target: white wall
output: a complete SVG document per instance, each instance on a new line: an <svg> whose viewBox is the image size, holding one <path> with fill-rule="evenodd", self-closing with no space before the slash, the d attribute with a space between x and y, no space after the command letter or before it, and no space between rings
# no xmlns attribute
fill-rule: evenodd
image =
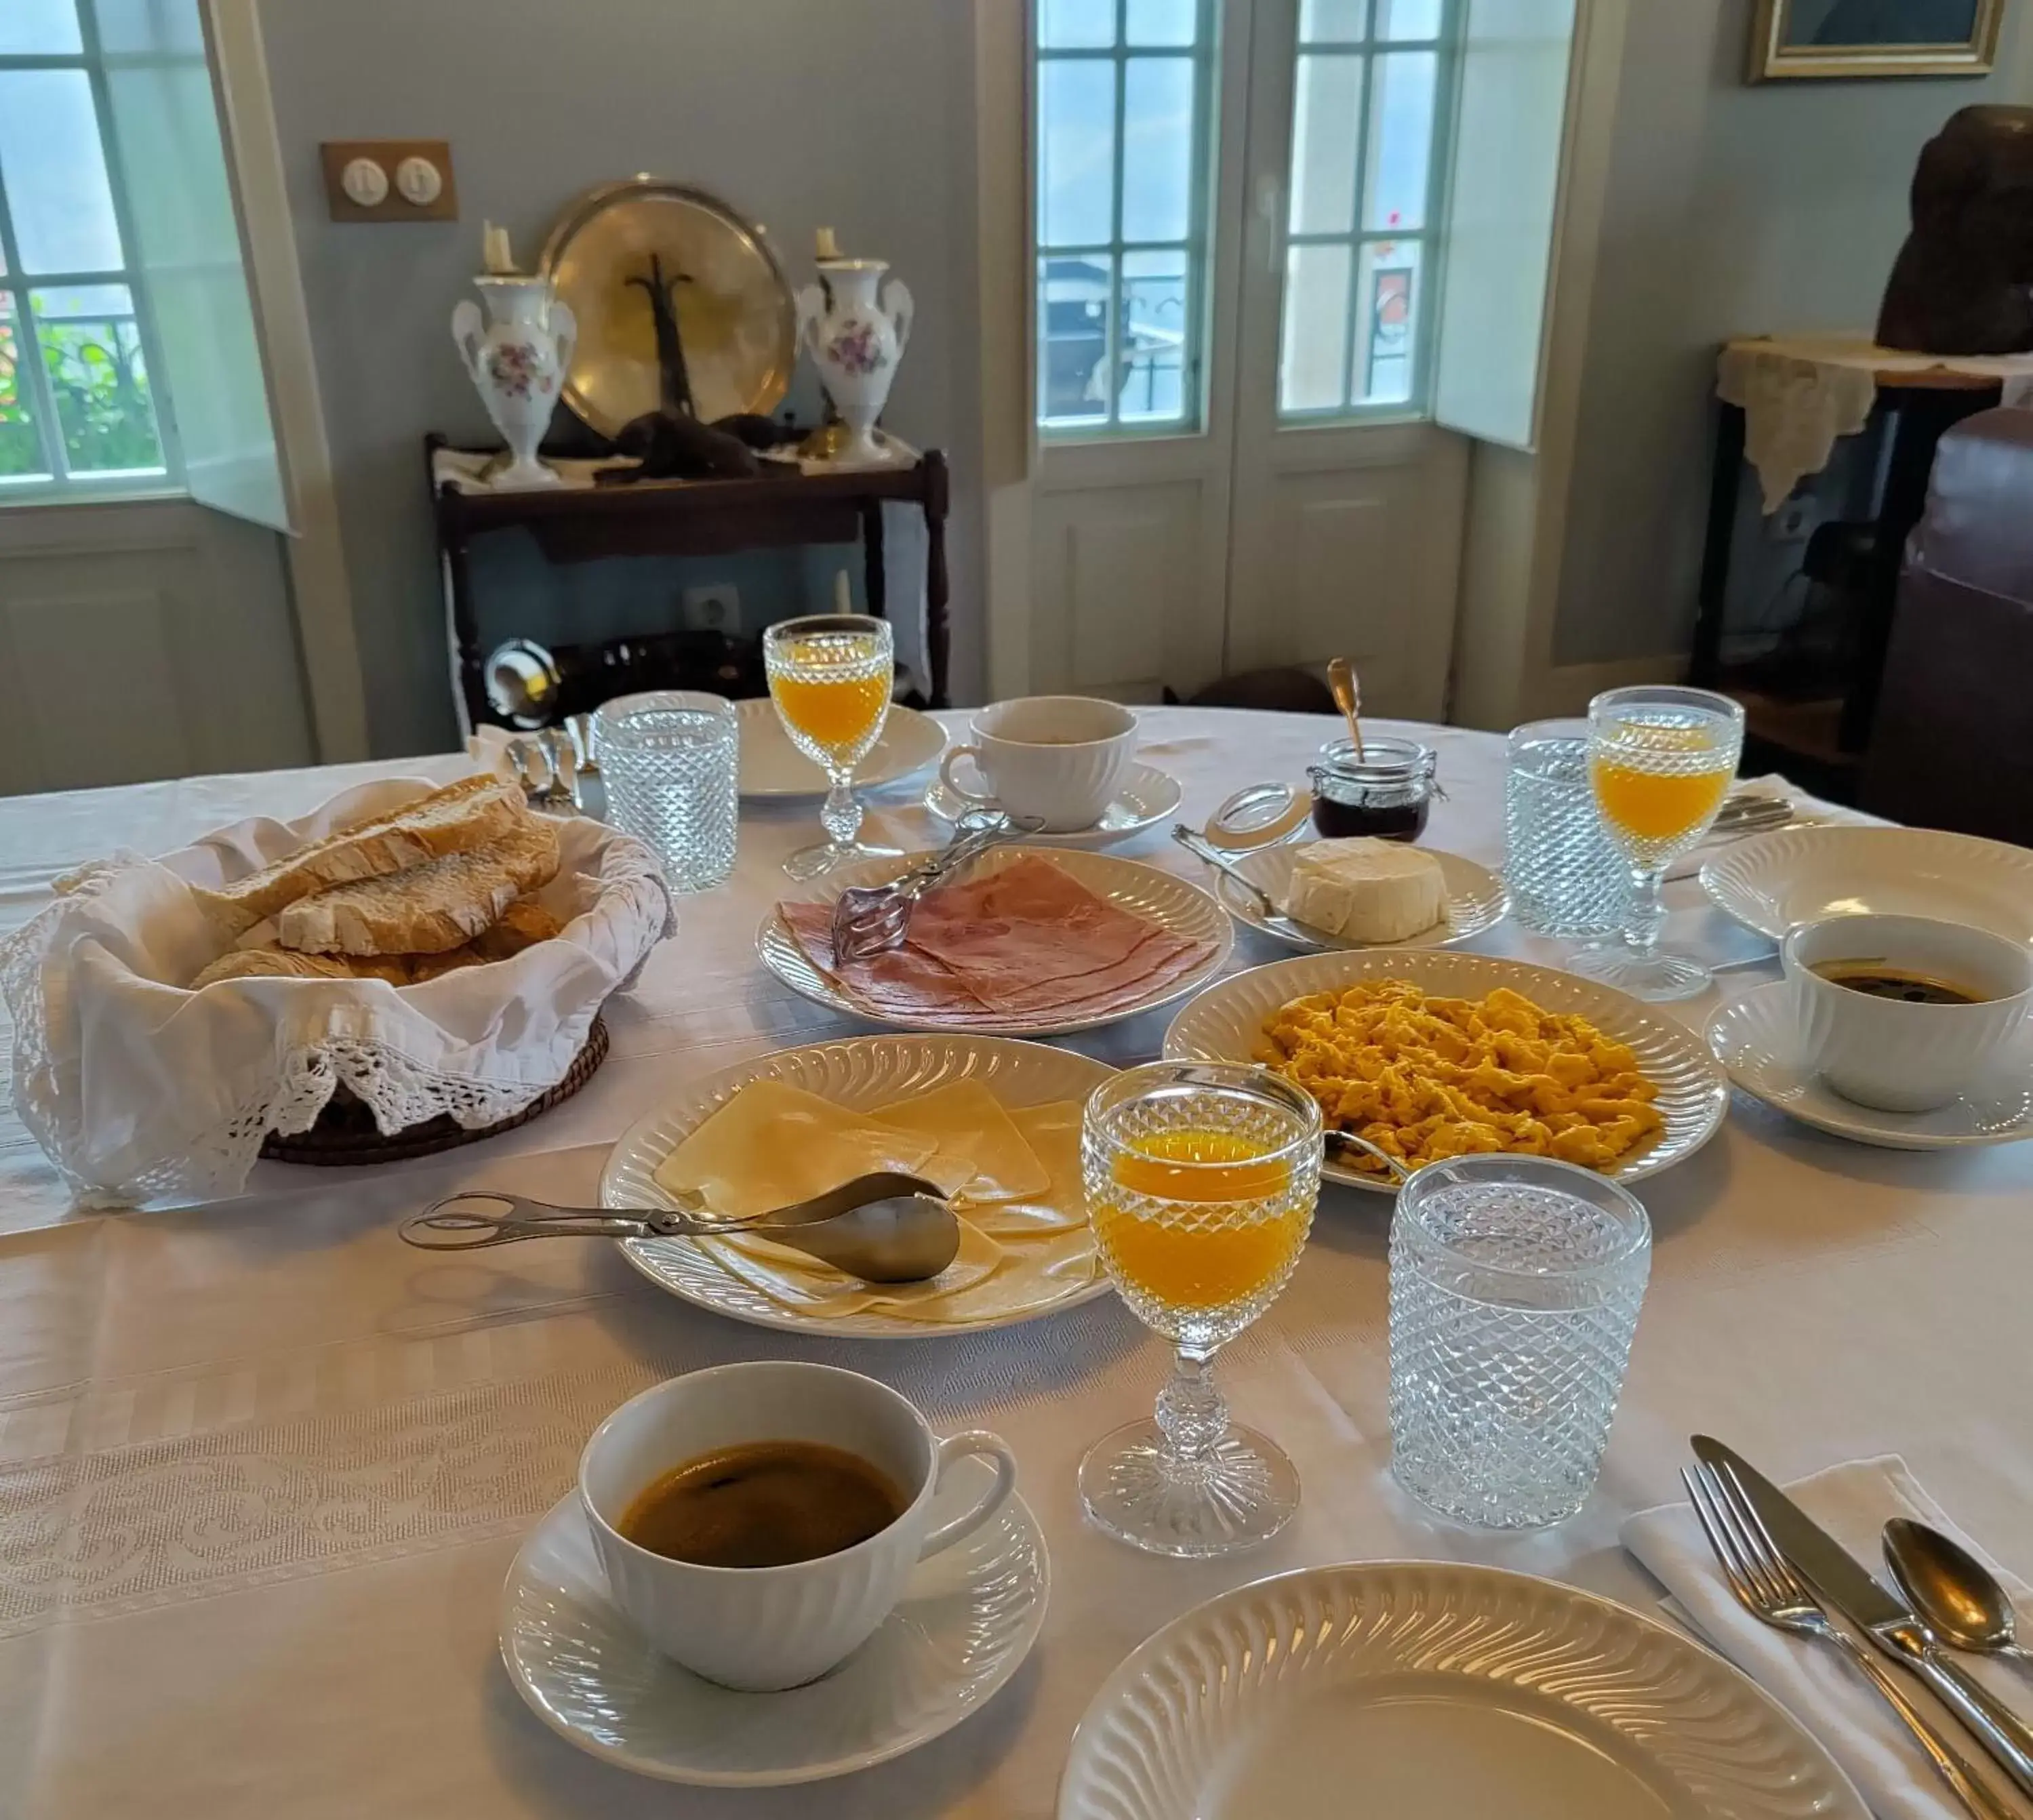
<svg viewBox="0 0 2033 1820"><path fill-rule="evenodd" d="M700 183L766 225L795 283L807 275L814 227L831 223L851 250L886 257L912 287L919 309L886 421L908 440L947 448L955 470L953 559L955 695L975 699L983 668L976 545L979 384L976 317L972 10L960 0L575 0L567 6L463 0L263 0L261 16L334 464L376 751L388 755L444 747L454 729L420 442L428 430L484 442L492 435L452 346L446 322L476 267L483 218L507 224L520 256L533 259L558 211L584 188L644 170ZM456 224L336 225L327 219L316 148L328 138L436 137L451 141L462 217ZM644 630L668 613L674 586L643 589ZM796 396L816 400L808 373Z"/></svg>

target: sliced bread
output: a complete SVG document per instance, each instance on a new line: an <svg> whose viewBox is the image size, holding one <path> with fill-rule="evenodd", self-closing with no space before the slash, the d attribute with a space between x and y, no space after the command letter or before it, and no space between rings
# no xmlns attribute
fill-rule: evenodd
<svg viewBox="0 0 2033 1820"><path fill-rule="evenodd" d="M392 874L361 879L300 898L283 908L276 919L282 946L301 952L365 956L440 953L459 946L491 927L517 897L548 882L560 867L557 823L526 814L518 803L518 825L484 849L452 853Z"/></svg>
<svg viewBox="0 0 2033 1820"><path fill-rule="evenodd" d="M363 822L325 837L217 891L198 889L197 894L211 921L228 938L241 934L305 896L343 883L391 874L444 856L485 848L502 839L529 817L518 789L489 774L476 774L431 792L398 811Z"/></svg>
<svg viewBox="0 0 2033 1820"><path fill-rule="evenodd" d="M359 961L270 949L230 951L208 966L192 980L189 990L196 991L225 980L268 977L331 979L380 978L397 986L409 983L409 968L400 961Z"/></svg>

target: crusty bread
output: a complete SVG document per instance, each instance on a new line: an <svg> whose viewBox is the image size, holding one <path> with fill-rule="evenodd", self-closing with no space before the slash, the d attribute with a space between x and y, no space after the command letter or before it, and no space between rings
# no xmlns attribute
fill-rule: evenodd
<svg viewBox="0 0 2033 1820"><path fill-rule="evenodd" d="M452 853L391 875L361 879L298 899L284 908L276 920L282 946L301 952L363 956L440 953L458 947L492 927L518 896L541 886L556 874L560 860L557 823L524 813L518 803L518 826L484 849Z"/></svg>
<svg viewBox="0 0 2033 1820"><path fill-rule="evenodd" d="M446 855L479 849L501 839L530 818L519 790L491 775L481 773L440 788L392 814L372 818L325 837L217 891L196 890L211 922L227 938L241 934L308 894L350 882L391 874Z"/></svg>
<svg viewBox="0 0 2033 1820"><path fill-rule="evenodd" d="M230 979L270 977L344 979L380 978L398 986L410 983L410 968L401 961L353 960L271 949L229 951L199 973L189 987L194 991L212 984Z"/></svg>
<svg viewBox="0 0 2033 1820"><path fill-rule="evenodd" d="M563 931L563 923L534 898L522 898L510 904L496 923L473 938L472 946L481 959L489 961L508 958L541 942L556 938Z"/></svg>

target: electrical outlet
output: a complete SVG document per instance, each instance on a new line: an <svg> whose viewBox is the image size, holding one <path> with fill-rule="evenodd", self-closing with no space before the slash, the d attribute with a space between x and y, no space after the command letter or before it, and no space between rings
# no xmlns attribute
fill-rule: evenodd
<svg viewBox="0 0 2033 1820"><path fill-rule="evenodd" d="M732 584L720 584L686 589L682 595L681 618L686 629L715 631L732 636L740 629L740 608L738 587Z"/></svg>
<svg viewBox="0 0 2033 1820"><path fill-rule="evenodd" d="M1767 540L1776 544L1789 544L1803 541L1811 535L1819 522L1821 515L1817 501L1810 496L1789 497L1766 521Z"/></svg>

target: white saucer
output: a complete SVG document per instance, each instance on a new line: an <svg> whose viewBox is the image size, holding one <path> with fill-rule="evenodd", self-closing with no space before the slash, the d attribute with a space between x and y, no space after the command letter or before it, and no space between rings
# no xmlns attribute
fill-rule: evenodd
<svg viewBox="0 0 2033 1820"><path fill-rule="evenodd" d="M917 1567L901 1601L873 1638L833 1672L805 1687L773 1695L735 1692L704 1681L656 1652L612 1604L575 1491L554 1506L525 1541L504 1585L500 1642L504 1662L521 1696L552 1730L586 1752L653 1778L702 1786L773 1786L816 1781L870 1767L937 1737L981 1706L1009 1679L1027 1656L1042 1627L1049 1593L1049 1563L1042 1532L1020 1496L1013 1495L997 1517L971 1537ZM978 1490L987 1469L966 1459L935 1501L934 1512L957 1513Z"/></svg>
<svg viewBox="0 0 2033 1820"><path fill-rule="evenodd" d="M1945 1107L1922 1114L1902 1114L1870 1108L1844 1098L1821 1080L1805 1064L1788 1005L1789 988L1782 982L1762 986L1718 1013L1707 1028L1709 1045L1735 1086L1776 1109L1815 1129L1879 1148L1917 1151L1997 1144L2033 1137L2033 1062L2023 1047L1968 1093Z"/></svg>
<svg viewBox="0 0 2033 1820"><path fill-rule="evenodd" d="M1182 799L1183 791L1175 777L1151 766L1133 764L1100 822L1091 828L1063 833L1043 833L1026 837L1027 844L1040 846L1084 848L1105 846L1153 828L1174 813ZM975 805L960 797L941 779L935 781L923 800L923 807L934 815L950 823Z"/></svg>

